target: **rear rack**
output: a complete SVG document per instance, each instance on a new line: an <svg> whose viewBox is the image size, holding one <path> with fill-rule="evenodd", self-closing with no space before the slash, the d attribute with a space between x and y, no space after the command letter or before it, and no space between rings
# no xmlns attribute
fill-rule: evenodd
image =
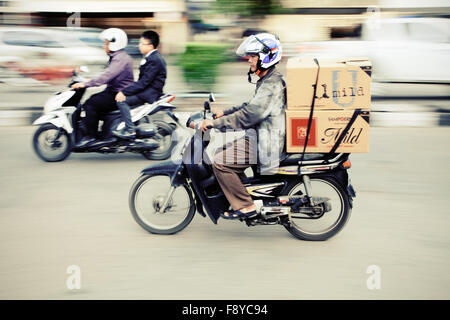
<svg viewBox="0 0 450 320"><path fill-rule="evenodd" d="M326 159L320 160L306 160L302 162L300 167L300 160L297 165L289 165L277 167L270 170L270 173L275 174L289 175L310 174L322 172L334 169L339 166L340 162L338 161L346 154L340 153L335 157L327 161Z"/></svg>

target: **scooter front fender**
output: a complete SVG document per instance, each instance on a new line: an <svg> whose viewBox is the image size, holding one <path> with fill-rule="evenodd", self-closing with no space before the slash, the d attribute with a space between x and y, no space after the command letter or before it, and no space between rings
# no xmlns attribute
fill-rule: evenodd
<svg viewBox="0 0 450 320"><path fill-rule="evenodd" d="M62 126L62 123L55 115L51 114L44 114L33 122L33 125L39 125L50 122L50 123L57 124L53 123L59 121L61 124L60 126ZM58 120L56 121L51 121L53 120Z"/></svg>
<svg viewBox="0 0 450 320"><path fill-rule="evenodd" d="M54 125L59 128L63 128L67 133L71 134L73 131L73 129L70 124L68 120L64 111L55 111L43 115L37 119L33 122L33 125L39 125L47 123L50 123Z"/></svg>
<svg viewBox="0 0 450 320"><path fill-rule="evenodd" d="M162 174L166 174L173 178L174 176L179 170L182 163L181 159L176 161L169 160L156 163L145 168L141 171L141 174L149 175Z"/></svg>

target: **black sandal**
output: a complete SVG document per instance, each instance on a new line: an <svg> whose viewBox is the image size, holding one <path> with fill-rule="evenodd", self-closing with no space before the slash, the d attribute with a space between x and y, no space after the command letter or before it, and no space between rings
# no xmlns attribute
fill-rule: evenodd
<svg viewBox="0 0 450 320"><path fill-rule="evenodd" d="M237 215L237 218L242 218L246 219L244 218L249 218L254 216L257 215L257 211L255 210L245 213L238 210L233 212L235 213L233 214Z"/></svg>
<svg viewBox="0 0 450 320"><path fill-rule="evenodd" d="M240 218L238 217L240 216L236 215L234 211L228 211L230 212L226 212L220 213L220 215L223 219L232 220ZM225 213L228 213L228 215L225 215Z"/></svg>

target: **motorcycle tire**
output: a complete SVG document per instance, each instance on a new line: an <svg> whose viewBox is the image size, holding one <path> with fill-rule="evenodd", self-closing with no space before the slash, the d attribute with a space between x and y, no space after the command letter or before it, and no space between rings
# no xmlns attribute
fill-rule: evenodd
<svg viewBox="0 0 450 320"><path fill-rule="evenodd" d="M33 146L34 150L39 157L43 160L47 162L56 162L65 160L70 154L72 149L72 143L70 135L63 129L61 129L60 136L57 141L57 146L53 145L56 141L47 138L49 137L44 137L44 145L41 144L42 140L42 135L46 134L48 135L49 131L56 131L60 129L52 124L44 124L37 129L33 137ZM46 152L46 151L42 149L45 147L52 150Z"/></svg>
<svg viewBox="0 0 450 320"><path fill-rule="evenodd" d="M151 151L147 151L142 153L145 158L149 160L164 160L168 159L171 155L172 151L176 144L175 140L171 138L174 130L171 125L161 120L152 120L152 123L156 125L158 133L154 136L152 138L159 142L161 146L156 149Z"/></svg>
<svg viewBox="0 0 450 320"><path fill-rule="evenodd" d="M314 241L324 241L334 236L339 232L340 232L347 222L351 214L351 209L348 196L340 184L331 176L311 176L311 184L321 183L327 185L338 194L338 197L342 206L339 215L339 220L328 230L321 232L309 232L301 228L291 221L285 227L292 235L301 240ZM292 193L293 190L303 184L301 181L295 181L288 184L286 195L299 194L296 192ZM323 216L328 215L325 212ZM318 197L323 195L317 194ZM314 193L314 185L313 187L313 195ZM294 220L300 220L299 218Z"/></svg>
<svg viewBox="0 0 450 320"><path fill-rule="evenodd" d="M145 185L148 184L156 190L165 190L164 186L161 182L161 177L167 177L168 186L170 186L170 175L158 173L153 175L142 175L136 180L131 189L129 195L129 204L130 210L134 219L142 228L151 233L165 235L174 234L186 228L192 220L195 214L196 209L193 197L190 188L186 185L181 185L176 188L180 188L180 192L176 195L172 195L172 201L177 201L181 198L183 193L188 196L186 198L189 203L189 207L186 213L185 217L181 216L180 222L165 228L150 222L149 219L145 219L144 215L159 218L155 215L165 215L170 213L151 212L152 208L148 205L151 203L155 206L155 201L158 197L157 192L145 191ZM142 202L149 207L145 210L137 203L137 199L141 191L150 197L153 197L152 202L148 200ZM178 207L178 204L173 207Z"/></svg>

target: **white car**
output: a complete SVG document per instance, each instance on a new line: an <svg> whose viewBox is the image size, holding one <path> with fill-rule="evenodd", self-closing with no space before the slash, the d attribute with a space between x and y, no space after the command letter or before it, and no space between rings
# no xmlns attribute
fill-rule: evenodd
<svg viewBox="0 0 450 320"><path fill-rule="evenodd" d="M31 27L2 27L0 30L0 56L12 56L21 59L25 65L29 65L33 63L46 66L56 66L99 65L104 66L108 61L108 57L102 48L89 46L84 43L70 32L62 30L52 30L47 28Z"/></svg>
<svg viewBox="0 0 450 320"><path fill-rule="evenodd" d="M373 95L443 96L450 96L450 20L438 18L393 18L368 21L362 25L361 38L355 41L339 40L316 42L305 42L299 45L296 51L300 56L329 57L368 57L372 60L373 68L372 78L375 85Z"/></svg>

